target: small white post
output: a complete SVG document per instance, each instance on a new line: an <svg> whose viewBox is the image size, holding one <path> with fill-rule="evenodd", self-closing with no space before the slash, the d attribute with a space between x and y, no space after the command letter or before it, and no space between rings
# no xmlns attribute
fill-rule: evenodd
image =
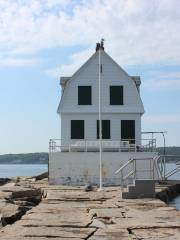
<svg viewBox="0 0 180 240"><path fill-rule="evenodd" d="M101 48L99 48L99 75L99 161L100 177L100 189L101 191L103 186L102 181L102 119L101 114L102 116L101 103Z"/></svg>

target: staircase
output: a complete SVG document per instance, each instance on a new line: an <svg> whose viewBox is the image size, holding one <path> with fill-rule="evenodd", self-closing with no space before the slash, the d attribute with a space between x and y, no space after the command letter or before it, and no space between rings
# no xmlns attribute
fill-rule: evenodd
<svg viewBox="0 0 180 240"><path fill-rule="evenodd" d="M174 181L169 178L175 174L175 173L180 172L180 157L179 155L160 155L156 154L154 157L150 158L132 158L119 168L115 173L116 174L121 174L122 199L123 198L150 198L155 197L155 185L156 181L159 181L163 183L167 183L168 182L172 184L175 180ZM174 168L170 170L166 170L166 163L169 163L168 159L172 160L172 159L176 160L179 164L177 164ZM136 163L140 161L143 161L149 164L144 164L146 165L141 164L141 169ZM146 172L145 176L147 176L145 179L140 176L140 172ZM143 169L142 166L146 166ZM179 180L176 180L177 183L178 181L179 184Z"/></svg>
<svg viewBox="0 0 180 240"><path fill-rule="evenodd" d="M134 199L135 198L154 198L155 196L155 182L160 179L161 179L160 172L158 167L158 163L157 163L160 157L158 154L151 158L133 158L128 161L115 172L115 174L116 174L120 173L121 175L122 198ZM139 169L137 163L139 161L144 161L149 163L147 164L143 164L146 166L145 169ZM139 176L140 172L146 172L147 178L143 179L142 180ZM129 184L130 180L132 182Z"/></svg>

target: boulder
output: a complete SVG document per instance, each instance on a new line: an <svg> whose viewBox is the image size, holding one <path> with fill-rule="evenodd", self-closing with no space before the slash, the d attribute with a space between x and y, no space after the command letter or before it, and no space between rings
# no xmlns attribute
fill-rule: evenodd
<svg viewBox="0 0 180 240"><path fill-rule="evenodd" d="M1 225L4 226L8 224L11 224L20 219L23 214L27 211L26 209L14 204L10 204L6 203L0 210L1 220L0 218L1 222Z"/></svg>
<svg viewBox="0 0 180 240"><path fill-rule="evenodd" d="M5 184L11 181L11 179L7 178L0 178L0 186Z"/></svg>
<svg viewBox="0 0 180 240"><path fill-rule="evenodd" d="M35 181L40 180L41 180L45 178L48 178L48 172L45 172L41 174L33 177L34 178L37 180Z"/></svg>

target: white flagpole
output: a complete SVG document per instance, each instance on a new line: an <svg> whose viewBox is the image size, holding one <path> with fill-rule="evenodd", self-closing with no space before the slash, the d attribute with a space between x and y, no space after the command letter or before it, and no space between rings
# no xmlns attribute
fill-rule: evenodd
<svg viewBox="0 0 180 240"><path fill-rule="evenodd" d="M102 116L101 109L101 48L99 48L99 161L100 177L100 189L101 191L103 186L102 183L102 123L101 114Z"/></svg>

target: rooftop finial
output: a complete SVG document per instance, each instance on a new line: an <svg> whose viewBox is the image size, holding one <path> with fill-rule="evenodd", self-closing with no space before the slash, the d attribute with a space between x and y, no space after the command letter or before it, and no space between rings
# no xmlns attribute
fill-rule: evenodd
<svg viewBox="0 0 180 240"><path fill-rule="evenodd" d="M104 50L104 39L101 39L101 42L99 43L100 42L96 43L96 51L100 50L98 49Z"/></svg>
<svg viewBox="0 0 180 240"><path fill-rule="evenodd" d="M103 51L104 49L104 39L102 37L101 41L101 45L100 46Z"/></svg>

